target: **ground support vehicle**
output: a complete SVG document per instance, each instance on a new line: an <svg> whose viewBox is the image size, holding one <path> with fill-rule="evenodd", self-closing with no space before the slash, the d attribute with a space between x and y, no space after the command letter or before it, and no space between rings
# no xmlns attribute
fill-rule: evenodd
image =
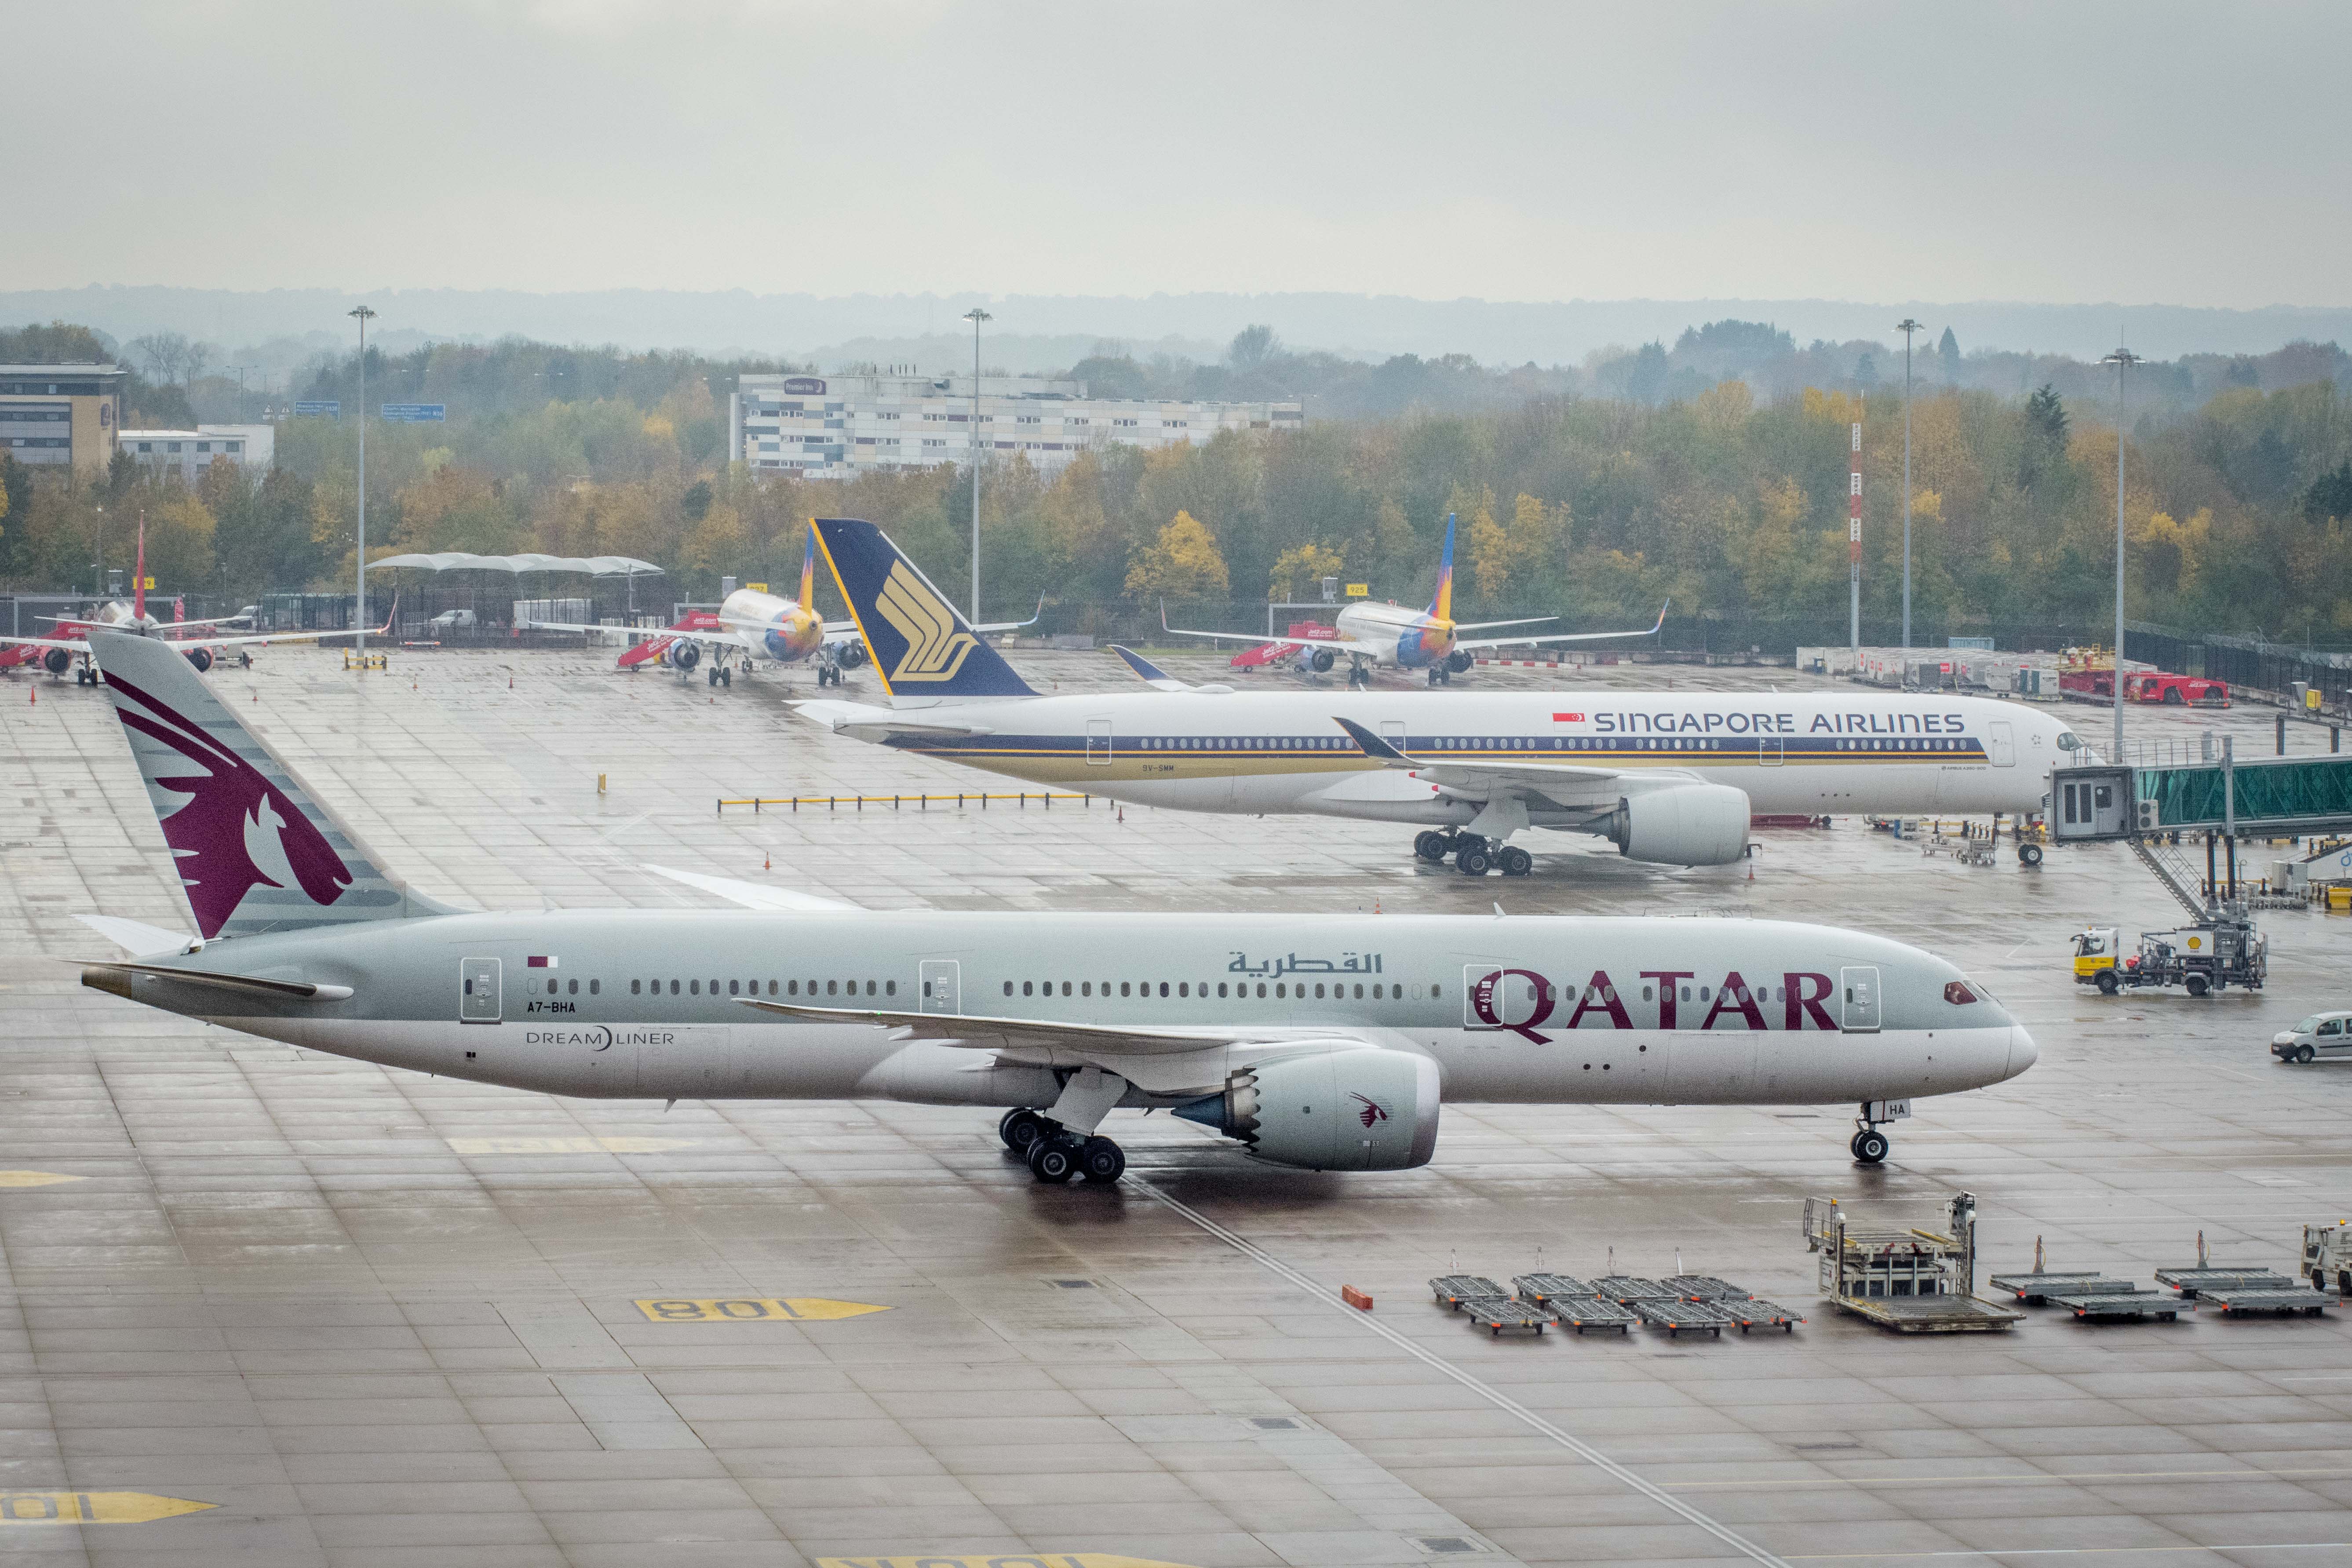
<svg viewBox="0 0 2352 1568"><path fill-rule="evenodd" d="M2352 1296L2352 1222L2340 1221L2331 1226L2304 1226L2298 1272L2317 1290L2333 1290L2340 1295Z"/></svg>
<svg viewBox="0 0 2352 1568"><path fill-rule="evenodd" d="M2313 1014L2273 1037L2269 1052L2283 1061L2308 1064L2322 1058L2336 1057L2352 1053L2352 1012L2338 1011ZM2306 1227L2306 1246L2313 1227Z"/></svg>
<svg viewBox="0 0 2352 1568"><path fill-rule="evenodd" d="M1960 1193L1946 1206L1947 1233L1918 1228L1864 1230L1850 1227L1846 1214L1834 1198L1807 1198L1803 1226L1809 1249L1820 1255L1820 1283L1824 1294L1838 1309L1902 1332L1989 1331L2012 1328L2025 1314L1974 1296L1975 1216L1973 1194Z"/></svg>
<svg viewBox="0 0 2352 1568"><path fill-rule="evenodd" d="M2260 990L2267 976L2267 941L2246 918L2219 912L2192 926L2140 934L2137 952L2121 954L2120 931L2116 928L2088 928L2074 940L2074 981L2111 996L2122 990L2179 985L2196 997L2233 985Z"/></svg>

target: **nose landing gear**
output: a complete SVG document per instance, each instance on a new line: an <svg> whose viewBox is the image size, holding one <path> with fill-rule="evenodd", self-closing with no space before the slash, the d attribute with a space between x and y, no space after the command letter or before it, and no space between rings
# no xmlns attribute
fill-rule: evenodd
<svg viewBox="0 0 2352 1568"><path fill-rule="evenodd" d="M1891 1142L1879 1127L1895 1120L1907 1119L1911 1115L1909 1100L1862 1101L1857 1117L1857 1130L1849 1146L1855 1162L1865 1166L1878 1166L1888 1157Z"/></svg>

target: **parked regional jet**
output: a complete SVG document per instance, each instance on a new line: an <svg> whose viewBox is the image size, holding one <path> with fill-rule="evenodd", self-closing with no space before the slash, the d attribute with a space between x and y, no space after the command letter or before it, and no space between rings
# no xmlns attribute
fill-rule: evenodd
<svg viewBox="0 0 2352 1568"><path fill-rule="evenodd" d="M184 661L152 641L99 631L92 646L188 898L196 936L98 915L83 921L136 957L86 962L84 985L268 1038L402 1068L541 1091L604 1098L875 1099L1001 1108L1000 1134L1043 1182L1118 1179L1126 1155L1100 1129L1112 1108L1166 1109L1282 1165L1329 1171L1411 1169L1432 1158L1443 1103L1859 1103L1854 1158L1875 1164L1910 1098L1990 1085L2030 1067L2035 1045L2000 1005L1940 957L1873 934L1804 924L1642 919L866 911L763 886L687 874L682 879L749 909L463 913L411 890L358 841Z"/></svg>
<svg viewBox="0 0 2352 1568"><path fill-rule="evenodd" d="M781 598L758 588L740 588L729 595L717 613L715 626L700 626L691 614L663 633L657 662L688 676L702 661L702 649L709 648L708 685L730 685L736 667L749 671L754 658L764 657L782 666L814 658L819 687L840 684L845 671L863 664L866 654L854 621L825 622L814 607L815 539L813 528L804 553L797 601ZM588 633L609 632L612 627L546 621L527 621L527 628ZM984 633L1012 630L1035 623L1035 615L1027 622L986 624L977 629ZM635 647L621 658L624 668L646 659Z"/></svg>
<svg viewBox="0 0 2352 1568"><path fill-rule="evenodd" d="M1153 692L1041 696L961 623L951 606L878 528L858 520L817 520L818 540L872 651L890 707L832 700L801 703L800 713L861 740L1145 805L1232 814L1309 814L1416 825L1415 854L1433 863L1451 856L1465 874L1527 875L1532 857L1506 840L1528 826L1601 835L1633 859L1691 866L1729 863L1744 855L1751 814L2031 813L2044 808L2050 769L2082 745L2059 717L1988 699L1832 691L1783 694L1588 691L1241 693L1223 685L1187 686L1127 649L1118 650Z"/></svg>
<svg viewBox="0 0 2352 1568"><path fill-rule="evenodd" d="M175 601L173 620L166 622L146 613L143 522L140 530L131 601L110 600L85 617L56 617L56 634L46 638L0 635L0 669L37 663L52 676L62 677L71 668L78 684L97 684L100 675L91 658L88 634L98 629L162 639L186 658L198 671L208 670L224 649L272 643L313 641L328 637L350 635L349 630L257 633L229 636L210 632L208 628L250 621L248 615L187 620L180 617ZM384 626L374 630L388 635L394 620L389 616Z"/></svg>
<svg viewBox="0 0 2352 1568"><path fill-rule="evenodd" d="M1540 643L1568 643L1654 636L1662 630L1666 607L1663 606L1657 625L1644 631L1565 634L1463 640L1459 633L1551 621L1555 616L1465 624L1452 620L1455 516L1448 514L1436 589L1427 611L1363 600L1349 603L1335 618L1337 637L1297 647L1293 660L1301 674L1327 673L1341 656L1350 659L1349 687L1370 687L1375 668L1426 669L1428 685L1450 684L1454 675L1473 668L1475 649ZM1168 627L1164 601L1161 606L1162 629L1172 635L1265 645L1296 645L1296 637L1202 631Z"/></svg>

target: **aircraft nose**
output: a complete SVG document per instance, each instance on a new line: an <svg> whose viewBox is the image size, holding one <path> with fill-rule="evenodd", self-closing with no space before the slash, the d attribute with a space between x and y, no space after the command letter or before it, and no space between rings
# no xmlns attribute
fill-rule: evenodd
<svg viewBox="0 0 2352 1568"><path fill-rule="evenodd" d="M2039 1055L2038 1047L2028 1031L2021 1026L2012 1025L2010 1033L2011 1037L2006 1076L2013 1078L2022 1073L2035 1063Z"/></svg>

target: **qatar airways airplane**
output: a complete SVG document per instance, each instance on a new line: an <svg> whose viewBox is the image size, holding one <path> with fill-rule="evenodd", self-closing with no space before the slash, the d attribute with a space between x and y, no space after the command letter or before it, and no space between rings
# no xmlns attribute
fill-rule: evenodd
<svg viewBox="0 0 2352 1568"><path fill-rule="evenodd" d="M730 687L735 668L749 670L757 657L786 666L814 659L820 687L841 684L844 672L865 662L866 651L854 621L826 622L814 607L815 542L813 529L804 553L797 601L779 597L760 587L739 588L725 598L714 618L691 616L662 632L652 656L632 648L621 658L625 668L651 659L688 677L709 649L708 685ZM583 633L610 632L611 626L528 620L526 628ZM983 633L1010 631L1035 623L1035 615L1027 622L986 624L976 629Z"/></svg>
<svg viewBox="0 0 2352 1568"><path fill-rule="evenodd" d="M1533 857L1508 838L1532 826L1601 836L1631 859L1690 866L1730 863L1745 855L1751 815L2032 813L2044 809L2053 763L2073 761L2082 743L2059 717L1999 700L1850 691L1690 693L1617 690L1255 692L1177 681L1128 649L1116 649L1152 691L1041 695L961 624L952 606L880 530L863 521L819 519L816 535L869 647L889 706L828 699L799 704L800 715L877 744L1140 805L1234 815L1303 814L1416 826L1415 855L1473 874L1528 875Z"/></svg>
<svg viewBox="0 0 2352 1568"><path fill-rule="evenodd" d="M1657 623L1646 630L1512 637L1508 638L1464 639L1460 633L1543 623L1559 617L1546 616L1482 623L1456 623L1452 617L1455 516L1448 513L1436 588L1427 611L1363 600L1350 602L1336 615L1335 637L1301 643L1295 637L1190 630L1167 626L1164 601L1161 607L1162 629L1171 635L1275 646L1294 650L1290 656L1297 672L1310 676L1329 671L1341 656L1350 659L1349 687L1370 687L1372 672L1381 667L1425 670L1428 686L1450 685L1454 676L1473 668L1475 650L1507 646L1588 642L1659 635L1667 609L1663 605Z"/></svg>
<svg viewBox="0 0 2352 1568"><path fill-rule="evenodd" d="M81 961L85 986L250 1034L386 1066L539 1091L601 1098L884 1100L1000 1109L999 1133L1041 1182L1117 1181L1126 1155L1101 1130L1111 1110L1170 1110L1278 1164L1322 1171L1407 1170L1432 1158L1444 1102L1859 1104L1853 1157L1876 1164L1912 1098L1985 1087L2026 1070L2036 1046L2000 1005L1939 956L1866 932L1783 922L1658 919L874 911L719 877L682 877L743 910L463 912L412 890L331 814L185 662L154 641L100 630L92 647L188 898L195 935L99 915L80 918L133 957Z"/></svg>

